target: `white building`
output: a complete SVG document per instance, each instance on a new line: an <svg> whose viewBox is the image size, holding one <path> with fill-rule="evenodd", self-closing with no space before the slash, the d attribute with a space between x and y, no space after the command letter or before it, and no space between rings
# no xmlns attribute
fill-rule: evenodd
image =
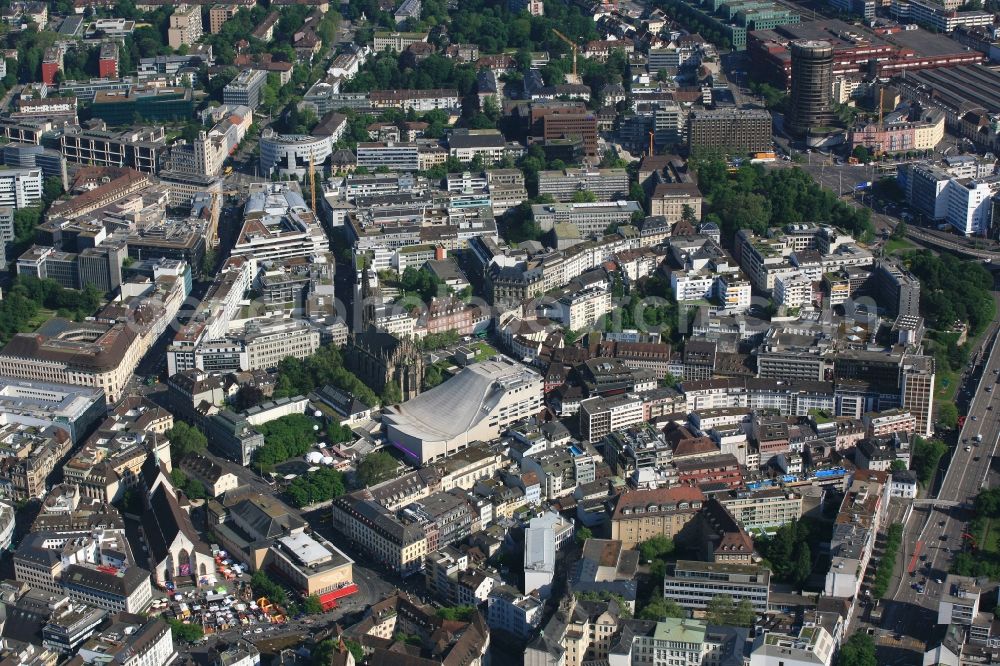
<svg viewBox="0 0 1000 666"><path fill-rule="evenodd" d="M84 664L102 664L113 663L123 666L168 666L179 657L174 649L170 625L161 618L149 619L139 626L131 616L119 616L104 631L89 638L77 651Z"/></svg>
<svg viewBox="0 0 1000 666"><path fill-rule="evenodd" d="M413 143L383 142L357 143L356 154L356 163L358 167L364 167L373 170L383 167L396 171L420 171L420 156L418 144Z"/></svg>
<svg viewBox="0 0 1000 666"><path fill-rule="evenodd" d="M558 300L557 318L564 326L573 331L580 331L588 329L605 315L611 311L611 295L605 284L600 284L589 287L575 293L565 295Z"/></svg>
<svg viewBox="0 0 1000 666"><path fill-rule="evenodd" d="M235 106L214 126L207 132L200 132L198 138L193 143L196 169L203 175L216 176L221 172L225 161L236 149L253 122L253 112L247 106Z"/></svg>
<svg viewBox="0 0 1000 666"><path fill-rule="evenodd" d="M15 526L15 512L13 506L6 502L0 502L0 549L5 551L9 548L11 544Z"/></svg>
<svg viewBox="0 0 1000 666"><path fill-rule="evenodd" d="M761 633L755 641L750 661L750 666L774 666L778 664L785 666L830 666L836 646L834 639L824 627L811 623L805 623L797 636L773 632Z"/></svg>
<svg viewBox="0 0 1000 666"><path fill-rule="evenodd" d="M288 183L253 184L244 212L244 223L231 253L233 257L243 256L250 257L259 262L269 259L282 259L296 257L315 258L330 251L329 241L317 218L307 205L301 194Z"/></svg>
<svg viewBox="0 0 1000 666"><path fill-rule="evenodd" d="M707 623L699 620L687 618L665 618L645 631L630 631L631 641L619 645L608 653L608 666L699 666L716 663L713 657L726 641L722 636L713 637L709 636Z"/></svg>
<svg viewBox="0 0 1000 666"><path fill-rule="evenodd" d="M973 578L949 574L945 579L938 606L937 624L942 625L959 624L972 625L979 611L979 605L981 590L976 580Z"/></svg>
<svg viewBox="0 0 1000 666"><path fill-rule="evenodd" d="M478 156L482 158L486 164L495 164L503 159L506 148L506 139L498 130L454 130L449 138L449 154L463 163L469 162Z"/></svg>
<svg viewBox="0 0 1000 666"><path fill-rule="evenodd" d="M557 514L552 511L541 516L533 518L525 532L524 562L525 594L537 593L543 600L550 595L556 564L556 540L555 535L556 523L561 520Z"/></svg>
<svg viewBox="0 0 1000 666"><path fill-rule="evenodd" d="M912 499L916 498L918 490L917 477L911 470L902 470L891 473L891 496Z"/></svg>
<svg viewBox="0 0 1000 666"><path fill-rule="evenodd" d="M387 407L382 414L389 442L422 464L444 458L467 447L473 442L494 440L512 423L538 412L542 407L543 380L541 376L531 369L501 356L493 360L477 363L465 368L450 380L402 404Z"/></svg>
<svg viewBox="0 0 1000 666"><path fill-rule="evenodd" d="M43 177L41 168L28 169L0 170L0 207L24 208L39 202L42 197Z"/></svg>
<svg viewBox="0 0 1000 666"><path fill-rule="evenodd" d="M595 397L584 400L580 403L580 421L581 435L591 441L598 441L606 435L615 430L644 421L643 403L642 399L636 395L623 394L607 397Z"/></svg>
<svg viewBox="0 0 1000 666"><path fill-rule="evenodd" d="M776 302L788 308L803 308L810 307L812 303L812 282L803 275L794 273L780 276L775 279L774 296Z"/></svg>
<svg viewBox="0 0 1000 666"><path fill-rule="evenodd" d="M957 232L966 235L982 235L988 230L991 220L991 198L1000 188L1000 178L983 180L957 179L950 180L947 189L947 220Z"/></svg>
<svg viewBox="0 0 1000 666"><path fill-rule="evenodd" d="M487 621L491 630L501 630L513 636L524 639L528 638L535 629L539 627L542 619L543 604L537 596L520 594L515 588L507 586L494 587L487 599Z"/></svg>
<svg viewBox="0 0 1000 666"><path fill-rule="evenodd" d="M674 601L684 609L694 611L702 611L706 609L711 599L721 594L729 594L737 603L744 600L749 601L757 613L762 614L768 610L770 570L753 564L699 562L687 560L678 560L673 570L664 577L664 597Z"/></svg>
<svg viewBox="0 0 1000 666"><path fill-rule="evenodd" d="M322 174L323 165L333 152L333 142L329 136L294 135L279 134L270 129L265 129L260 138L260 166L265 175L275 173L282 177L293 176L303 180L308 176L311 167Z"/></svg>

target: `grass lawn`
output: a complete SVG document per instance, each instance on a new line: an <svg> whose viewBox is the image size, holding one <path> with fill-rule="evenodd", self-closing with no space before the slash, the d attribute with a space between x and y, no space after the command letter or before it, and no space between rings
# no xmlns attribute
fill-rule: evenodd
<svg viewBox="0 0 1000 666"><path fill-rule="evenodd" d="M25 325L22 330L22 332L32 332L48 320L55 316L55 311L45 308L39 308L38 312Z"/></svg>
<svg viewBox="0 0 1000 666"><path fill-rule="evenodd" d="M1000 553L1000 525L994 525L995 520L990 518L982 519L983 526L981 532L974 534L979 551L983 553L987 553L995 555Z"/></svg>
<svg viewBox="0 0 1000 666"><path fill-rule="evenodd" d="M884 250L886 254L895 254L910 251L918 248L912 243L905 239L899 239L889 238L884 245Z"/></svg>
<svg viewBox="0 0 1000 666"><path fill-rule="evenodd" d="M484 342L477 342L475 345L477 352L476 360L480 361L490 357L497 353L495 349L490 345Z"/></svg>
<svg viewBox="0 0 1000 666"><path fill-rule="evenodd" d="M943 363L937 363L936 368L935 391L935 402L942 401L954 402L957 394L958 384L960 378L958 372L952 371ZM966 340L965 346L970 349L975 349L978 345L986 329L979 334Z"/></svg>
<svg viewBox="0 0 1000 666"><path fill-rule="evenodd" d="M958 376L955 372L950 370L942 363L936 364L935 397L935 402L942 401L953 402L956 396Z"/></svg>

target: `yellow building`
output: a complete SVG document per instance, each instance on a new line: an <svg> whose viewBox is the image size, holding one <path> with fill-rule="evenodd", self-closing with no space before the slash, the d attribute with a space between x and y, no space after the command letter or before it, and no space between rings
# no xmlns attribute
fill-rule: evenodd
<svg viewBox="0 0 1000 666"><path fill-rule="evenodd" d="M704 494L697 487L675 486L677 487L627 491L619 496L611 517L611 538L622 541L623 548L629 549L653 537L662 536L673 538L699 511L705 499Z"/></svg>

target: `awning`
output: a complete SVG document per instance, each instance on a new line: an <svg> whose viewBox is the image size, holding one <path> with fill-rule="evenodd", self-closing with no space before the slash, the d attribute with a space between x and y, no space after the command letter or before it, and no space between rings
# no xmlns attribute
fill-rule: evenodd
<svg viewBox="0 0 1000 666"><path fill-rule="evenodd" d="M358 586L352 582L351 584L333 591L320 595L319 600L325 611L335 607L338 599L346 597L358 592Z"/></svg>

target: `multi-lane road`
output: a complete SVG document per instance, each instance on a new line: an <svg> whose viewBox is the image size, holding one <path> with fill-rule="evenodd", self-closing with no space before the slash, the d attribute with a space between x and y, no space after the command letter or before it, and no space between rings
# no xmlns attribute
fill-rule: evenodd
<svg viewBox="0 0 1000 666"><path fill-rule="evenodd" d="M936 609L942 590L942 582L950 568L954 555L961 551L970 513L966 507L986 484L1000 435L1000 358L999 345L991 344L999 326L994 322L986 337L986 353L974 370L967 419L954 448L935 497L915 502L904 526L903 547L899 560L900 576L891 592L891 599L886 602L882 626L896 633L926 640L936 621ZM915 588L915 583L925 583L922 592ZM909 575L910 567L915 566L916 576Z"/></svg>

